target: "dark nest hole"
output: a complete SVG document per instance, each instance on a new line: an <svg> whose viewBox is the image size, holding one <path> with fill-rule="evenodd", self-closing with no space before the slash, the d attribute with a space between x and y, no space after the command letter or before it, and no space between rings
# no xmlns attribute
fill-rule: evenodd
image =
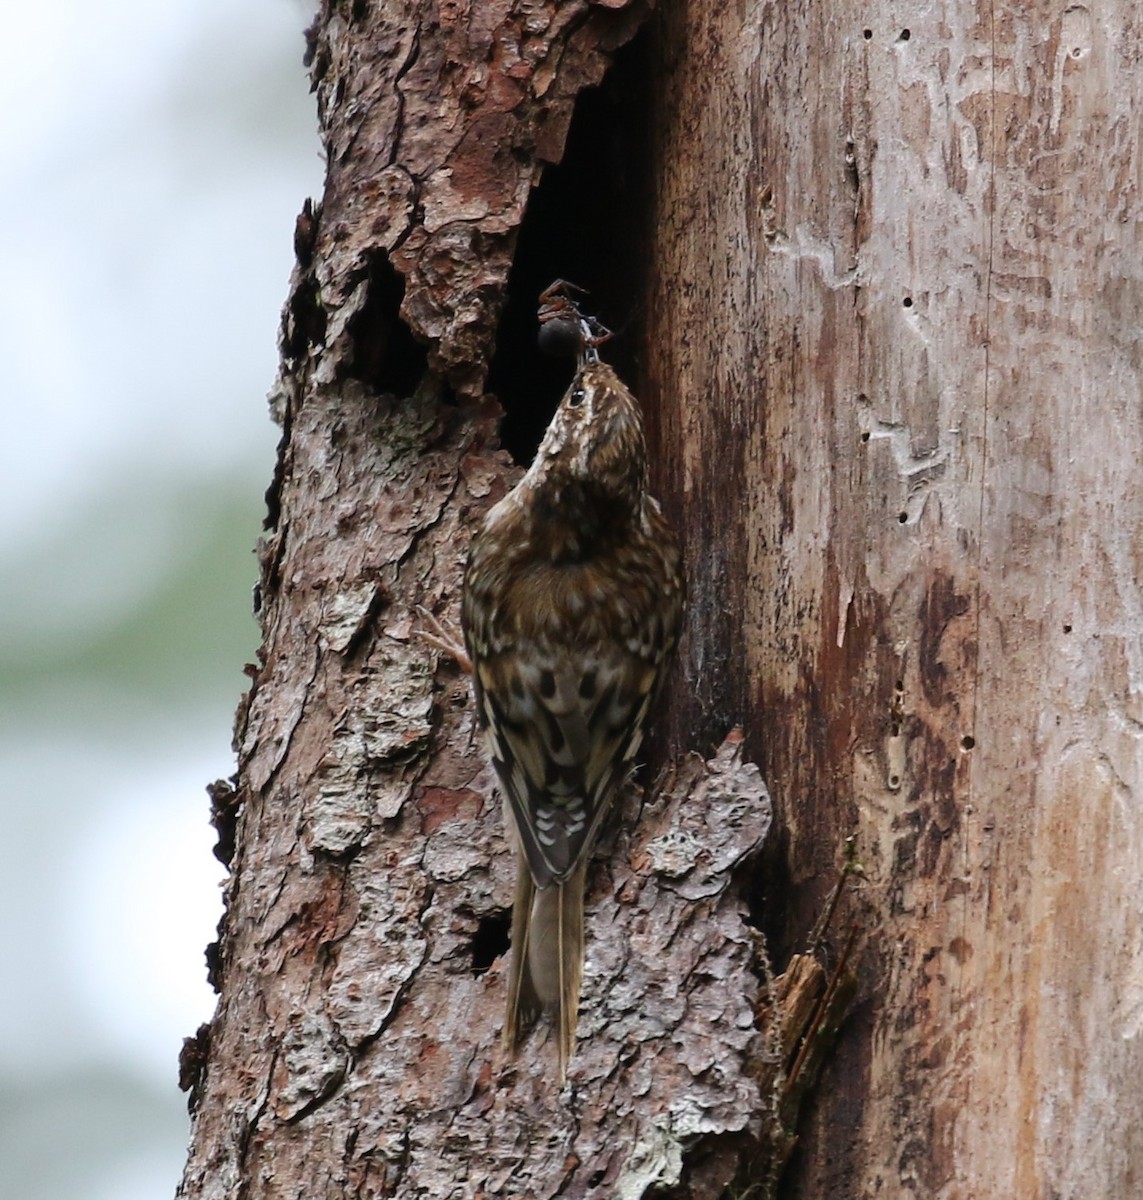
<svg viewBox="0 0 1143 1200"><path fill-rule="evenodd" d="M518 463L530 462L554 411L573 374L574 360L541 354L537 342L538 295L556 279L563 279L588 291L581 307L616 333L600 352L630 384L637 386L637 350L642 320L638 299L642 295L646 243L644 226L650 209L647 84L648 33L646 29L618 54L600 85L580 93L561 163L547 166L529 200L519 237L487 386L505 410L500 439Z"/></svg>

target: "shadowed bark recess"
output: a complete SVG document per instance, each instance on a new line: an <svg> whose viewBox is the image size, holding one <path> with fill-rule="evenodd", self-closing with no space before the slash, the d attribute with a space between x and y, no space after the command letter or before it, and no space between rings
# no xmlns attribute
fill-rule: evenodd
<svg viewBox="0 0 1143 1200"><path fill-rule="evenodd" d="M239 773L212 789L220 855L232 869L218 944L207 953L221 1000L213 1023L188 1044L182 1066L196 1121L180 1196L208 1200L334 1196L640 1196L652 1186L713 1198L749 1163L766 1128L767 1093L780 1062L757 1018L773 1002L759 936L746 923L750 868L770 825L768 793L734 733L709 763L686 757L654 798L630 788L589 878L587 952L579 1043L564 1089L556 1084L555 1049L539 1029L514 1061L499 1051L512 868L493 778L478 743L468 679L418 637L418 607L455 617L466 545L479 518L517 476L496 442L500 406L483 391L519 223L543 164L559 160L578 91L595 83L646 13L642 4L496 3L466 6L407 2L325 4L308 44L329 166L323 202L303 209L295 238L298 260L282 325L282 368L271 402L283 433L260 558L258 609L265 639L236 723Z"/></svg>
<svg viewBox="0 0 1143 1200"><path fill-rule="evenodd" d="M388 365L375 346L344 344L349 325L373 302L378 311L351 339L362 344L393 333L395 294L404 326L427 351L429 365L458 395L481 395L517 234L527 201L544 165L560 161L578 93L600 82L614 50L629 40L648 13L643 0L610 0L600 4L531 0L494 0L476 5L394 0L381 4L326 2L309 35L308 53L328 162L327 182L314 239L313 275L328 322L319 358L335 370L344 370L364 354L377 356L380 375L371 381L384 387ZM397 278L396 292L379 292L376 273Z"/></svg>

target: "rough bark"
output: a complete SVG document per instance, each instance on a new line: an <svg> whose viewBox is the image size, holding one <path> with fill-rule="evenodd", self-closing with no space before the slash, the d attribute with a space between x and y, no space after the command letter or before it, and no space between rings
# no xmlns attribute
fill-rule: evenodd
<svg viewBox="0 0 1143 1200"><path fill-rule="evenodd" d="M794 1165L790 1196L1044 1197L1137 1195L1143 1176L1143 1041L1140 1037L1143 642L1139 268L1143 26L1133 6L845 3L712 5L693 0L664 8L653 71L672 78L656 123L657 171L644 393L655 397L670 494L684 513L693 584L682 703L671 709L675 729L697 738L740 720L773 792L779 833L765 892L771 932L788 940L810 923L849 835L867 872L858 912L866 930L859 1010L847 1028Z"/></svg>
<svg viewBox="0 0 1143 1200"><path fill-rule="evenodd" d="M505 998L503 955L512 880L493 779L478 744L467 679L417 637L418 607L455 615L466 543L482 513L512 482L514 468L496 448L497 402L484 391L519 225L543 164L560 158L576 93L599 80L613 50L629 38L645 14L639 5L509 2L461 6L409 2L325 4L308 48L330 167L324 197L298 218L297 263L282 328L283 367L272 405L284 429L260 559L259 612L265 640L237 721L238 775L212 789L220 853L232 868L219 944L210 951L220 1008L183 1054L183 1077L197 1116L180 1196L197 1198L361 1196L640 1196L654 1186L712 1198L747 1168L767 1136L786 1146L767 1094L791 1049L763 1033L775 1002L744 897L770 818L765 787L734 734L708 763L685 756L660 793L628 792L589 883L588 946L578 1048L564 1089L557 1083L554 1047L538 1034L514 1063L498 1050Z"/></svg>

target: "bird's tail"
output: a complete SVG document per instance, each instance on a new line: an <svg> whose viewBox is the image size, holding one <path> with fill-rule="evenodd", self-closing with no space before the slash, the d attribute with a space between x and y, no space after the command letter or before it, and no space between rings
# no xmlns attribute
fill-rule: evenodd
<svg viewBox="0 0 1143 1200"><path fill-rule="evenodd" d="M514 1052L522 1027L541 1010L552 1015L557 1034L560 1074L563 1078L574 1046L582 975L584 922L583 916L585 863L581 863L566 881L537 889L526 863L520 855L512 925L512 962L509 978L508 1008L504 1034L505 1049Z"/></svg>

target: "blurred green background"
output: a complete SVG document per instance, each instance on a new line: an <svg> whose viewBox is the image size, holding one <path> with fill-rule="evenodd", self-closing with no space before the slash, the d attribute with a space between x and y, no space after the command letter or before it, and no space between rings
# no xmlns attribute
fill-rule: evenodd
<svg viewBox="0 0 1143 1200"><path fill-rule="evenodd" d="M277 437L264 402L277 368L276 331L292 263L292 223L306 195L320 196L322 171L312 97L301 61L312 5L301 0L60 0L41 6L4 2L6 61L0 143L0 211L5 232L0 303L0 794L5 832L0 840L0 1199L149 1200L174 1194L189 1130L184 1098L176 1086L180 1042L214 1011L202 958L219 916L222 869L213 858L205 784L234 770L230 724L258 638L250 610L254 556Z"/></svg>

